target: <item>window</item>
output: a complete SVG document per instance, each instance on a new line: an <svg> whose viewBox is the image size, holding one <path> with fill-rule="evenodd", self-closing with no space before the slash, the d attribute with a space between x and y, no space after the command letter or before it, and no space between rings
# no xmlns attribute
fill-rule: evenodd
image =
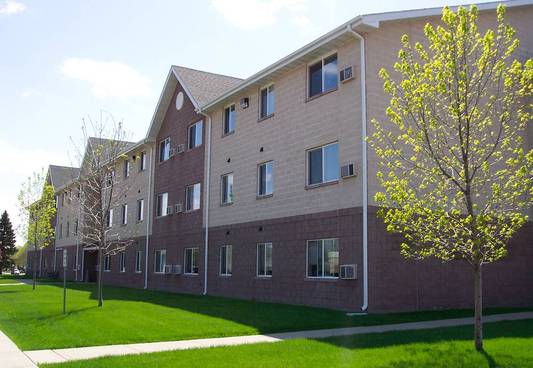
<svg viewBox="0 0 533 368"><path fill-rule="evenodd" d="M231 276L232 272L232 246L230 245L220 246L220 257L219 274L223 276Z"/></svg>
<svg viewBox="0 0 533 368"><path fill-rule="evenodd" d="M76 235L78 235L79 225L79 220L77 219L75 219L74 235L78 236Z"/></svg>
<svg viewBox="0 0 533 368"><path fill-rule="evenodd" d="M155 257L154 272L157 273L163 273L165 268L166 262L166 250L162 249L164 250L156 250L155 253Z"/></svg>
<svg viewBox="0 0 533 368"><path fill-rule="evenodd" d="M234 132L235 130L236 120L236 116L235 105L233 104L230 106L225 108L224 115L224 129L223 131L224 135L230 134Z"/></svg>
<svg viewBox="0 0 533 368"><path fill-rule="evenodd" d="M186 211L191 211L196 210L200 208L201 185L202 184L199 183L192 185L186 187Z"/></svg>
<svg viewBox="0 0 533 368"><path fill-rule="evenodd" d="M338 84L338 77L337 54L334 54L319 61L309 67L309 97L313 97L337 88Z"/></svg>
<svg viewBox="0 0 533 368"><path fill-rule="evenodd" d="M229 173L229 174L222 175L221 180L221 203L224 204L228 204L233 203L234 198L233 189L233 173Z"/></svg>
<svg viewBox="0 0 533 368"><path fill-rule="evenodd" d="M191 149L202 145L202 139L203 121L199 121L189 127L189 133L188 148Z"/></svg>
<svg viewBox="0 0 533 368"><path fill-rule="evenodd" d="M60 223L59 228L59 239L61 239L63 235L63 228L62 223Z"/></svg>
<svg viewBox="0 0 533 368"><path fill-rule="evenodd" d="M338 239L324 239L320 240L311 240L307 242L307 277L328 278L335 278L339 276L339 258Z"/></svg>
<svg viewBox="0 0 533 368"><path fill-rule="evenodd" d="M260 112L260 118L266 118L274 114L275 108L275 104L274 85L270 85L270 86L265 88L261 90L260 95L260 103L261 107Z"/></svg>
<svg viewBox="0 0 533 368"><path fill-rule="evenodd" d="M73 264L73 271L77 271L78 261L78 255L76 254L74 255Z"/></svg>
<svg viewBox="0 0 533 368"><path fill-rule="evenodd" d="M122 207L122 225L127 225L128 210L128 206L127 204L123 204Z"/></svg>
<svg viewBox="0 0 533 368"><path fill-rule="evenodd" d="M135 272L137 273L141 273L142 271L142 251L136 251L135 256Z"/></svg>
<svg viewBox="0 0 533 368"><path fill-rule="evenodd" d="M104 258L104 271L109 272L111 269L111 260L110 255L105 255Z"/></svg>
<svg viewBox="0 0 533 368"><path fill-rule="evenodd" d="M129 160L125 160L124 163L123 174L124 178L125 178L129 177L130 169L130 164Z"/></svg>
<svg viewBox="0 0 533 368"><path fill-rule="evenodd" d="M124 251L119 253L119 270L120 272L124 272L126 271L125 256L126 255Z"/></svg>
<svg viewBox="0 0 533 368"><path fill-rule="evenodd" d="M272 277L272 243L258 243L257 246L257 277Z"/></svg>
<svg viewBox="0 0 533 368"><path fill-rule="evenodd" d="M137 221L139 222L143 221L144 217L144 199L140 199L138 200L137 201Z"/></svg>
<svg viewBox="0 0 533 368"><path fill-rule="evenodd" d="M157 196L157 200L156 215L158 217L165 216L167 215L168 199L168 193L162 193Z"/></svg>
<svg viewBox="0 0 533 368"><path fill-rule="evenodd" d="M70 222L67 221L66 237L68 238L70 235Z"/></svg>
<svg viewBox="0 0 533 368"><path fill-rule="evenodd" d="M184 273L187 274L198 274L198 268L199 248L197 247L193 248L186 248L185 250L184 269Z"/></svg>
<svg viewBox="0 0 533 368"><path fill-rule="evenodd" d="M146 151L145 153L144 151L140 153L139 160L139 170L140 172L145 170L146 168L146 157L147 159Z"/></svg>
<svg viewBox="0 0 533 368"><path fill-rule="evenodd" d="M339 179L339 161L338 144L337 142L314 149L308 151L308 184L312 185L334 181Z"/></svg>
<svg viewBox="0 0 533 368"><path fill-rule="evenodd" d="M261 196L271 195L273 192L273 162L271 161L258 165L258 195Z"/></svg>
<svg viewBox="0 0 533 368"><path fill-rule="evenodd" d="M169 136L159 143L159 161L162 162L168 160L170 157L170 149L171 141Z"/></svg>
<svg viewBox="0 0 533 368"><path fill-rule="evenodd" d="M112 228L113 220L113 209L110 209L107 214L106 219L106 226L110 228L111 226Z"/></svg>

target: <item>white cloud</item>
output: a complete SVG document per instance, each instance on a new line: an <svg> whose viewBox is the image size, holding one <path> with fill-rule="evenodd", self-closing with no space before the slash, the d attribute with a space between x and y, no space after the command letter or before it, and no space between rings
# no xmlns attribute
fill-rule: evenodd
<svg viewBox="0 0 533 368"><path fill-rule="evenodd" d="M226 20L236 27L245 30L256 30L276 23L281 15L287 14L292 24L302 29L306 30L310 25L310 21L307 15L309 9L308 4L308 0L212 0L212 6L223 15Z"/></svg>
<svg viewBox="0 0 533 368"><path fill-rule="evenodd" d="M4 4L4 5L0 7L0 15L11 15L23 12L28 8L25 4L18 2L14 0L7 0Z"/></svg>
<svg viewBox="0 0 533 368"><path fill-rule="evenodd" d="M91 59L77 58L67 58L60 67L61 72L66 78L85 81L91 85L91 90L94 95L99 98L112 97L118 97L122 98L142 96L146 96L150 94L150 80L128 65L117 61L100 61Z"/></svg>
<svg viewBox="0 0 533 368"><path fill-rule="evenodd" d="M36 89L30 88L31 89L22 90L19 94L19 96L23 98L27 98L31 97L38 96L42 95L42 93Z"/></svg>

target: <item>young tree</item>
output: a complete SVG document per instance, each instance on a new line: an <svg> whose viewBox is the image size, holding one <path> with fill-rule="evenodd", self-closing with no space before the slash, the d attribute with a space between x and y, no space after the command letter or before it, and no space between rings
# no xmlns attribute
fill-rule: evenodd
<svg viewBox="0 0 533 368"><path fill-rule="evenodd" d="M35 290L36 280L37 252L41 249L50 245L54 241L55 233L53 225L53 220L56 213L56 208L55 195L53 187L45 183L45 178L43 173L34 173L32 177L28 177L27 181L23 184L18 196L21 213L21 219L22 229L25 239L25 244L33 244L33 259L32 263L33 267L33 290Z"/></svg>
<svg viewBox="0 0 533 368"><path fill-rule="evenodd" d="M11 257L16 253L15 236L13 229L12 224L9 218L7 211L4 211L0 219L0 274L2 274L2 270L11 267L13 264Z"/></svg>
<svg viewBox="0 0 533 368"><path fill-rule="evenodd" d="M515 31L504 20L505 8L500 5L497 9L497 27L480 34L478 27L478 12L475 5L468 10L459 6L456 12L444 7L441 25L435 28L429 23L423 28L428 43L412 43L407 35L402 36L402 46L394 67L396 80L384 68L380 71L385 91L391 98L386 112L389 122L373 121L376 131L370 139L381 165L378 177L384 191L376 194L376 200L382 207L381 213L388 231L403 234L402 255L419 259L432 256L444 261L462 259L469 263L473 272L475 295L475 347L482 350L482 266L505 257L507 244L514 234L527 220L526 212L533 202L533 150L528 150L524 142L525 130L532 117L533 62L530 58L522 63L512 57L519 46Z"/></svg>
<svg viewBox="0 0 533 368"><path fill-rule="evenodd" d="M87 246L95 247L98 252L98 275L97 284L98 306L103 306L103 291L104 257L108 255L113 255L125 249L133 241L121 239L119 232L112 227L112 211L121 203L120 199L124 197L128 187L132 183L119 183L118 177L115 173L115 164L120 160L125 158L123 151L132 143L125 141L126 133L121 123L116 123L112 117L106 122L88 120L83 122L82 130L86 144L85 149L76 149L81 162L80 166L79 203L81 216L79 237L81 242Z"/></svg>

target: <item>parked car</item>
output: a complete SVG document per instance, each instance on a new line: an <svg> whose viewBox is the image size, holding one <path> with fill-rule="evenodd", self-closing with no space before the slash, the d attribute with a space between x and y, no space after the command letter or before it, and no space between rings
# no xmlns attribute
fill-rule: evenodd
<svg viewBox="0 0 533 368"><path fill-rule="evenodd" d="M14 275L20 275L20 270L16 267L12 269L11 274Z"/></svg>

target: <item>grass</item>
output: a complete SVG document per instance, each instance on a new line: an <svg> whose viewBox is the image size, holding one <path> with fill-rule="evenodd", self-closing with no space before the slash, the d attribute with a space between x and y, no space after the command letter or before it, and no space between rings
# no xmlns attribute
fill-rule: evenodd
<svg viewBox="0 0 533 368"><path fill-rule="evenodd" d="M62 315L62 285L38 285L34 292L28 284L0 287L0 328L23 350L28 350L176 340L243 335L339 327L372 325L471 316L472 310L455 310L348 317L344 312L324 309L212 297L177 294L106 286L104 290L105 300L103 308L98 308L95 298L95 284L70 283L67 295L67 315ZM510 312L520 309L498 309L485 311L489 313Z"/></svg>
<svg viewBox="0 0 533 368"><path fill-rule="evenodd" d="M17 275L5 274L1 274L0 277L0 284L6 284L19 283L21 278L22 279L26 277L25 276Z"/></svg>
<svg viewBox="0 0 533 368"><path fill-rule="evenodd" d="M470 367L475 368L492 367L533 367L533 320L517 321L485 324L485 348L483 352L478 352L474 349L472 341L472 327L467 326L427 330L395 332L330 338L318 340L294 340L268 344L262 344L168 352L104 358L40 366L50 368L67 368L156 367L160 368L199 367L207 368L242 367L346 367L355 368L362 367L385 368L430 367L435 368Z"/></svg>

